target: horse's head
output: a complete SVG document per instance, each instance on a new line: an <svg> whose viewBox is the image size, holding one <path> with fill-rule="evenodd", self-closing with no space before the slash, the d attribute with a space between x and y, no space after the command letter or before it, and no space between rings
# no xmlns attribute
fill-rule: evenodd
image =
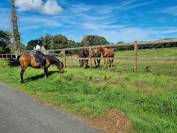
<svg viewBox="0 0 177 133"><path fill-rule="evenodd" d="M83 49L85 48L79 50L78 57L82 57L85 58L89 56L89 49Z"/></svg>
<svg viewBox="0 0 177 133"><path fill-rule="evenodd" d="M92 51L92 56L94 57L98 57L101 53L101 48L99 47L95 47L97 48L93 48Z"/></svg>
<svg viewBox="0 0 177 133"><path fill-rule="evenodd" d="M47 57L46 57L48 61L50 64L50 65L54 65L57 66L57 67L59 71L59 73L63 73L64 71L64 66L63 62L60 61L60 60L53 56L48 55Z"/></svg>
<svg viewBox="0 0 177 133"><path fill-rule="evenodd" d="M99 51L103 54L104 53L104 49L105 49L102 45L100 48L99 46Z"/></svg>
<svg viewBox="0 0 177 133"><path fill-rule="evenodd" d="M89 57L89 49L83 49L83 57L87 57L85 58Z"/></svg>
<svg viewBox="0 0 177 133"><path fill-rule="evenodd" d="M59 67L58 65L59 73L64 73L64 66L63 62L59 61Z"/></svg>

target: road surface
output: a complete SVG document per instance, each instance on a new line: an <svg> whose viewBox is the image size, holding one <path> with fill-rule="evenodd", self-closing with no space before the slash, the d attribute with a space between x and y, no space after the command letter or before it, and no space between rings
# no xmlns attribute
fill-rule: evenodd
<svg viewBox="0 0 177 133"><path fill-rule="evenodd" d="M96 133L98 132L80 119L76 117L66 113L59 111L56 110L43 105L32 99L31 97L24 94L2 83L0 83L0 133Z"/></svg>

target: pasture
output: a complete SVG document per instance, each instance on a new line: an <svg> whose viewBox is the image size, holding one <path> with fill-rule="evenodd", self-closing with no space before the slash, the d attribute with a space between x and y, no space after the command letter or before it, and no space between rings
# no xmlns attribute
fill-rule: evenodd
<svg viewBox="0 0 177 133"><path fill-rule="evenodd" d="M54 67L50 68L49 76L47 79L43 78L43 70L38 68L38 70L30 68L27 70L24 76L26 83L21 85L19 76L20 70L14 67L10 68L5 60L0 60L0 81L7 83L37 98L42 102L59 107L67 111L88 119L89 121L93 121L100 117L105 112L112 109L120 110L125 113L133 125L132 132L145 133L172 133L177 132L177 61L139 61L138 64L139 72L125 71L118 71L114 68L120 68L133 67L135 63L129 60L116 60L113 69L108 70L103 64L103 60L100 68L90 68L86 69L77 67L78 62L67 56L68 66L72 66L65 69L65 73L61 75L54 71L58 69ZM166 57L177 56L177 48L168 48L166 49L140 50L138 54L143 57ZM117 57L123 56L132 57L134 53L133 51L121 51L116 53ZM151 71L146 71L146 66L150 66Z"/></svg>

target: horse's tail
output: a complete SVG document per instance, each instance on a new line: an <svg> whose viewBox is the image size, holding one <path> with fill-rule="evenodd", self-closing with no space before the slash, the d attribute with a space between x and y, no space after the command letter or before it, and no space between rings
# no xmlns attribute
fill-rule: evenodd
<svg viewBox="0 0 177 133"><path fill-rule="evenodd" d="M18 55L16 60L16 64L17 66L20 65L19 59L21 55Z"/></svg>
<svg viewBox="0 0 177 133"><path fill-rule="evenodd" d="M12 58L9 59L9 64L8 62L9 66L14 67L20 65L20 64L19 60L20 56L19 54L16 59Z"/></svg>

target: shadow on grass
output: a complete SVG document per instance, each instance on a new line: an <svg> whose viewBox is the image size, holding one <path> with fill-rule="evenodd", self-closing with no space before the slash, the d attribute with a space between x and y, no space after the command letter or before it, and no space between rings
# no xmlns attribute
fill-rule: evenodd
<svg viewBox="0 0 177 133"><path fill-rule="evenodd" d="M25 79L25 83L28 82L29 82L41 79L42 78L44 78L44 74L43 73L38 75L37 75L30 77L29 77ZM58 71L49 71L48 73L48 77L56 73L58 73Z"/></svg>

